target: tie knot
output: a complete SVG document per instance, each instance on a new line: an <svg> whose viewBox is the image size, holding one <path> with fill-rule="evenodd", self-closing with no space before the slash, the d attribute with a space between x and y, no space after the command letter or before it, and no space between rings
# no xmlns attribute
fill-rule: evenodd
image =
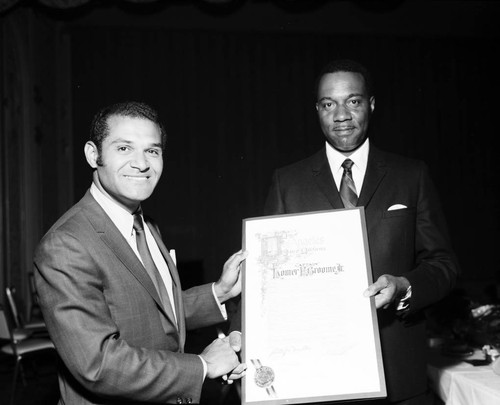
<svg viewBox="0 0 500 405"><path fill-rule="evenodd" d="M134 215L134 220L133 227L136 232L140 232L144 230L142 217L141 216L139 212L136 212Z"/></svg>
<svg viewBox="0 0 500 405"><path fill-rule="evenodd" d="M349 159L345 159L343 163L342 162L342 167L347 170L350 171L350 170L354 163L353 161Z"/></svg>

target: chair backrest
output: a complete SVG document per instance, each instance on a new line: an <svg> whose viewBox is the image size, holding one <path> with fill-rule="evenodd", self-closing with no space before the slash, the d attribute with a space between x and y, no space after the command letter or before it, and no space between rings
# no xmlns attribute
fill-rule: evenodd
<svg viewBox="0 0 500 405"><path fill-rule="evenodd" d="M10 340L12 339L11 334L11 330L10 330L8 322L7 317L3 308L0 308L0 339Z"/></svg>
<svg viewBox="0 0 500 405"><path fill-rule="evenodd" d="M21 320L19 317L19 312L18 312L13 293L13 292L12 288L6 287L6 293L7 299L12 315L15 325L16 328L20 328L22 327Z"/></svg>

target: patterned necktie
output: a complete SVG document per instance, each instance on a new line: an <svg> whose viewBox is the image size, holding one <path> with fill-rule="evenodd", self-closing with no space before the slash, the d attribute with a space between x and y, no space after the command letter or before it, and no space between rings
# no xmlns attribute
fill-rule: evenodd
<svg viewBox="0 0 500 405"><path fill-rule="evenodd" d="M136 233L136 241L138 250L144 266L154 285L158 293L164 307L168 305L169 299L168 293L161 276L155 264L147 244L142 218L140 214L136 212L134 215L134 222L133 227Z"/></svg>
<svg viewBox="0 0 500 405"><path fill-rule="evenodd" d="M340 189L340 195L343 202L345 208L352 208L356 206L358 198L355 185L352 176L351 168L354 163L351 159L346 159L342 164L344 171L342 177Z"/></svg>

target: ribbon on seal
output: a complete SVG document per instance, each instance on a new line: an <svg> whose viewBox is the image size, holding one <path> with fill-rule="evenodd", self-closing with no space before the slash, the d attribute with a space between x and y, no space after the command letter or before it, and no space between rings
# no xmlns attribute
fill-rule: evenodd
<svg viewBox="0 0 500 405"><path fill-rule="evenodd" d="M274 372L272 368L267 366L263 366L260 361L261 360L255 359L251 359L251 361L256 370L254 377L254 382L258 387L265 388L268 395L273 398L276 398L276 392L272 384L273 384L275 376Z"/></svg>

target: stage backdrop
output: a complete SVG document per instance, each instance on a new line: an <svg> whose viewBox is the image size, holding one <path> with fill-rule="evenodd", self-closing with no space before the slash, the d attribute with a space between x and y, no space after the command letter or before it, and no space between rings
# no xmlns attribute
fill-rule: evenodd
<svg viewBox="0 0 500 405"><path fill-rule="evenodd" d="M371 138L379 147L427 161L440 192L456 249L467 279L494 279L499 276L495 259L499 228L498 179L494 169L492 144L497 135L492 120L495 114L494 97L499 91L497 73L490 60L490 50L496 48L496 40L377 37L303 34L198 32L173 31L156 27L73 27L68 32L71 38L73 119L74 183L75 200L81 197L90 184L91 173L82 155L93 114L102 106L123 100L141 100L155 106L163 118L168 134L164 174L155 194L145 205L145 210L159 222L167 247L176 249L185 284L211 280L218 276L224 260L241 246L241 218L260 215L273 169L308 156L321 147L324 141L315 116L313 84L317 70L328 60L341 56L354 57L368 64L376 78L377 100Z"/></svg>

